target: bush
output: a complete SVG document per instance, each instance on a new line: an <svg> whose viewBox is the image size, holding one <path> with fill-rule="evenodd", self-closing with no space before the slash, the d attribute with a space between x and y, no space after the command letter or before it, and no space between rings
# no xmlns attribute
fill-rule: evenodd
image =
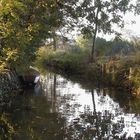
<svg viewBox="0 0 140 140"><path fill-rule="evenodd" d="M45 48L46 47L42 47L38 50L37 54L37 58L35 64L39 68L43 66L44 67L46 67L48 65L57 65L57 67L60 67L68 71L76 70L77 69L78 71L78 67L85 64L89 61L89 50L77 47L73 47L70 49L64 50L66 49L62 50L58 49L57 51L53 51L53 49Z"/></svg>

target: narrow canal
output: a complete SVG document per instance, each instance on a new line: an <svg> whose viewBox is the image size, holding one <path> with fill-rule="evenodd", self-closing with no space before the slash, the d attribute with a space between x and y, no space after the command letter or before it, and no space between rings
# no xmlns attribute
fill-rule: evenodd
<svg viewBox="0 0 140 140"><path fill-rule="evenodd" d="M125 93L111 89L103 88L92 86L89 87L87 82L84 86L66 79L59 75L52 74L48 73L46 76L42 76L41 83L38 83L34 89L27 90L21 93L14 94L0 95L1 104L0 105L1 120L0 121L0 139L3 140L66 140L121 140L129 139L140 140L140 99L137 97L131 96Z"/></svg>

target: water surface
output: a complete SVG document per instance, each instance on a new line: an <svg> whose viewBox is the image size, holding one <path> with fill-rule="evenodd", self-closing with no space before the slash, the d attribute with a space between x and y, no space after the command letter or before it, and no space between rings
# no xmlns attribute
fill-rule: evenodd
<svg viewBox="0 0 140 140"><path fill-rule="evenodd" d="M49 73L41 78L41 82L36 85L35 89L27 90L22 93L3 95L0 96L1 101L0 108L1 106L0 135L0 139L25 140L115 140L122 139L120 140L131 139L140 140L140 99L123 92L112 90L114 89L101 88L93 86L85 86L89 83L87 83L80 85L80 84L66 79L59 75Z"/></svg>

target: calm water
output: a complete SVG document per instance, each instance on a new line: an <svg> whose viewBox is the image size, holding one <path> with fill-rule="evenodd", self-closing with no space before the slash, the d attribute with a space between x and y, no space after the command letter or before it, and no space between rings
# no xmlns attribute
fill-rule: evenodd
<svg viewBox="0 0 140 140"><path fill-rule="evenodd" d="M0 124L0 140L5 140L9 139L16 140L117 140L121 139L122 140L129 139L140 140L140 99L129 95L125 93L107 89L103 89L91 86L87 86L88 83L81 86L80 84L72 82L58 75L50 74L45 75L47 76L42 76L41 84L36 85L35 89L31 90L23 91L25 92L16 94L0 95L1 104L0 105L0 111L1 115Z"/></svg>

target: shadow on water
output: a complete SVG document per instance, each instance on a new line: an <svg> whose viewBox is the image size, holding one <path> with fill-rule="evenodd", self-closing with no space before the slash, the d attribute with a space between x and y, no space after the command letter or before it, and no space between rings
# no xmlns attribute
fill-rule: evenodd
<svg viewBox="0 0 140 140"><path fill-rule="evenodd" d="M140 128L140 98L132 96L127 96L127 93L125 93L111 89L88 86L84 85L84 87L77 83L72 82L64 78L59 75L49 73L46 75L41 77L41 81L36 85L34 90L27 90L21 93L10 93L5 95L1 94L0 97L1 102L0 105L0 139L3 140L9 139L16 140L96 140L118 140L133 139L140 140L140 134L139 132Z"/></svg>

